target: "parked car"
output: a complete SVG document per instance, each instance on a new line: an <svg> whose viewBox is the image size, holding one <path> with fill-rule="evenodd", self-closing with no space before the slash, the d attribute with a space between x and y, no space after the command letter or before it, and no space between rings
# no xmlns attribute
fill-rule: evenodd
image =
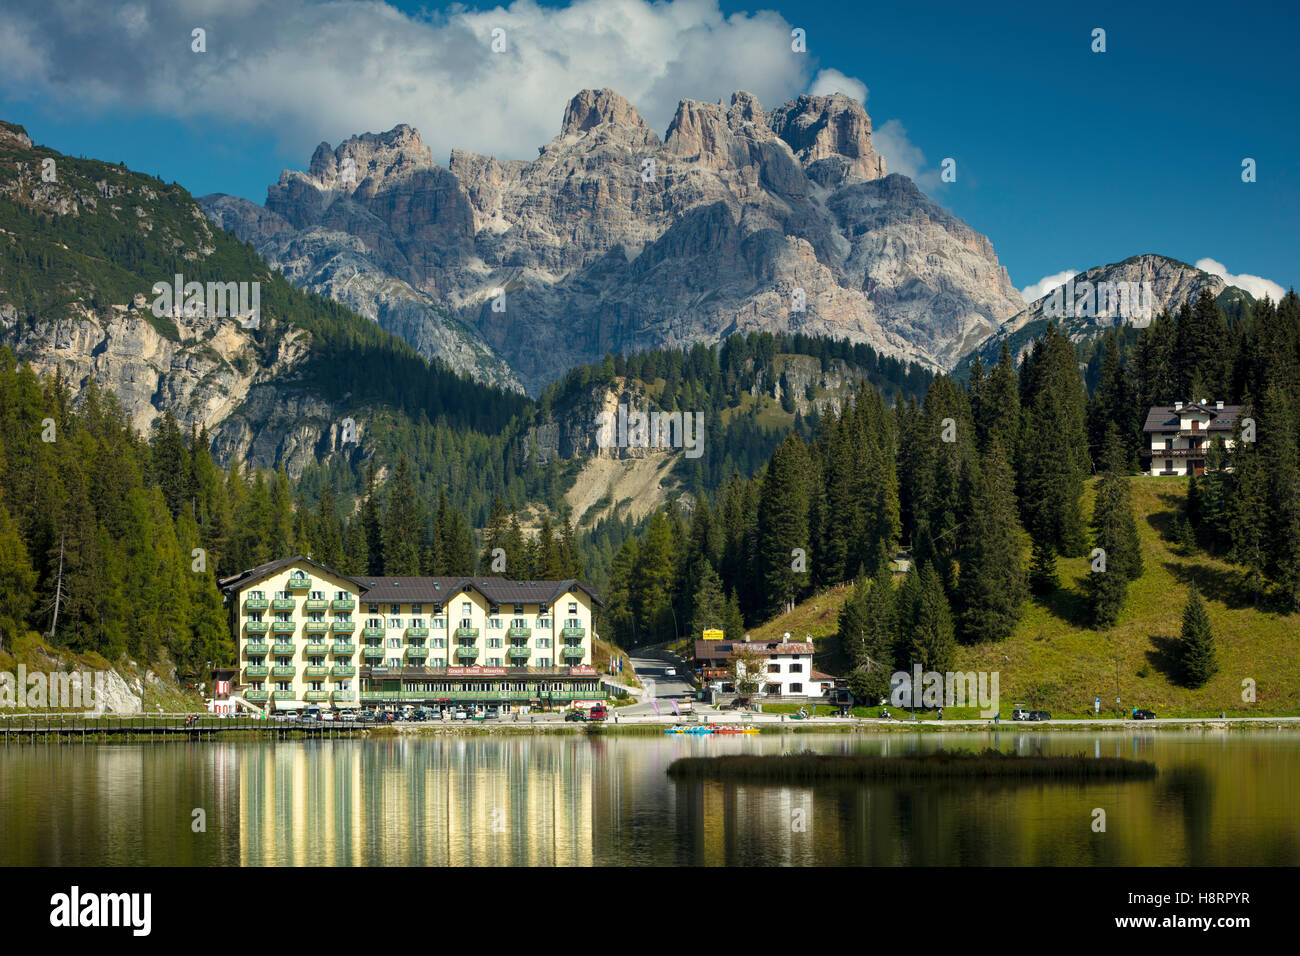
<svg viewBox="0 0 1300 956"><path fill-rule="evenodd" d="M564 720L570 722L584 722L589 720L588 716L580 709L574 709L565 714Z"/></svg>
<svg viewBox="0 0 1300 956"><path fill-rule="evenodd" d="M350 710L344 710L339 715L339 720L345 722L355 722L358 718L357 712Z"/></svg>
<svg viewBox="0 0 1300 956"><path fill-rule="evenodd" d="M1047 721L1051 719L1051 716L1049 712L1039 710L1029 711L1027 719L1030 721Z"/></svg>
<svg viewBox="0 0 1300 956"><path fill-rule="evenodd" d="M358 715L358 719L365 722L373 722L376 718L376 714L371 710L362 710Z"/></svg>
<svg viewBox="0 0 1300 956"><path fill-rule="evenodd" d="M320 719L324 721L336 721L338 716L334 711L325 711L320 714Z"/></svg>
<svg viewBox="0 0 1300 956"><path fill-rule="evenodd" d="M603 704L596 704L590 709L589 718L592 720L605 720L608 715L606 708Z"/></svg>
<svg viewBox="0 0 1300 956"><path fill-rule="evenodd" d="M452 712L452 720L463 720L468 719L469 715L466 709L462 707L458 707Z"/></svg>
<svg viewBox="0 0 1300 956"><path fill-rule="evenodd" d="M1142 709L1138 709L1133 712L1132 718L1138 720L1148 720L1155 719L1155 715L1153 711Z"/></svg>
<svg viewBox="0 0 1300 956"><path fill-rule="evenodd" d="M498 706L494 705L490 705L485 708L484 716L488 719L497 719L500 715L500 710Z"/></svg>
<svg viewBox="0 0 1300 956"><path fill-rule="evenodd" d="M664 676L668 677L672 677L676 676L676 669L673 667L666 667L664 670Z"/></svg>
<svg viewBox="0 0 1300 956"><path fill-rule="evenodd" d="M1016 707L1012 712L1012 720L1019 721L1024 721L1029 720L1029 712L1027 709Z"/></svg>

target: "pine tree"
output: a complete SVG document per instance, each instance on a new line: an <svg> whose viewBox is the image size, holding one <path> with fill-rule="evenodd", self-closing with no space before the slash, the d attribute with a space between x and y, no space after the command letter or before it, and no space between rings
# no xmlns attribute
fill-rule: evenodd
<svg viewBox="0 0 1300 956"><path fill-rule="evenodd" d="M383 534L374 461L368 464L366 473L365 494L361 508L360 521L361 532L366 544L366 573L370 575L381 575L384 571Z"/></svg>
<svg viewBox="0 0 1300 956"><path fill-rule="evenodd" d="M952 669L956 646L953 623L949 605L940 577L933 567L927 566L921 572L921 596L917 607L914 629L910 636L909 655L912 665L919 664L923 670L945 672Z"/></svg>
<svg viewBox="0 0 1300 956"><path fill-rule="evenodd" d="M757 520L758 552L762 582L767 598L764 609L770 616L790 609L808 582L807 570L798 570L796 550L801 548L806 556L809 546L808 523L808 485L806 477L809 465L806 447L796 433L785 439L773 455L763 480Z"/></svg>
<svg viewBox="0 0 1300 956"><path fill-rule="evenodd" d="M711 566L706 563L703 568L696 591L693 597L694 612L688 632L692 638L699 639L706 628L722 628L726 621L727 600L722 588L721 580Z"/></svg>
<svg viewBox="0 0 1300 956"><path fill-rule="evenodd" d="M968 519L962 530L958 599L963 640L968 643L1003 640L1010 635L1021 615L1026 588L1012 473L1004 457L998 440L995 436L967 509Z"/></svg>
<svg viewBox="0 0 1300 956"><path fill-rule="evenodd" d="M384 516L382 536L383 548L383 575L388 576L414 576L419 574L423 547L423 522L413 484L408 459L402 454L390 485L388 503Z"/></svg>
<svg viewBox="0 0 1300 956"><path fill-rule="evenodd" d="M1197 590L1194 586L1190 591L1183 615L1181 639L1177 653L1182 679L1187 686L1197 688L1203 686L1217 673L1218 667L1214 640L1207 612Z"/></svg>
<svg viewBox="0 0 1300 956"><path fill-rule="evenodd" d="M1105 457L1108 466L1098 481L1092 521L1093 545L1103 553L1092 558L1086 586L1095 626L1101 628L1113 626L1117 621L1127 595L1128 582L1141 575L1142 566L1138 540L1127 483L1120 473L1122 454L1116 429L1112 426L1108 433Z"/></svg>

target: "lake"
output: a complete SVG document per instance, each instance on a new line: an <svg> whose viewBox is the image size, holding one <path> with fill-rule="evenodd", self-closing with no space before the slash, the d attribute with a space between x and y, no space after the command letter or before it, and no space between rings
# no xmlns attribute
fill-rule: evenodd
<svg viewBox="0 0 1300 956"><path fill-rule="evenodd" d="M541 865L881 865L1300 865L1300 732L1240 732L998 733L789 734L742 737L497 735L76 745L8 746L0 750L0 865L382 866ZM676 756L804 750L893 754L988 747L1021 752L1127 756L1153 761L1161 771L1154 781L1090 784L972 784L785 786L670 782L664 771ZM202 810L206 831L194 832L195 810ZM1105 813L1105 832L1094 832L1097 809Z"/></svg>

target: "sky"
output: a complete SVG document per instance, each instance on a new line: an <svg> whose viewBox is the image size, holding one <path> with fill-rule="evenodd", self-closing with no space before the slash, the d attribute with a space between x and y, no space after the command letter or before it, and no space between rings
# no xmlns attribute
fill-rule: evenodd
<svg viewBox="0 0 1300 956"><path fill-rule="evenodd" d="M261 202L283 168L305 169L316 145L406 122L416 127L442 164L453 148L524 160L558 133L565 104L581 88L611 87L627 98L662 136L680 98L716 101L744 88L770 109L803 93L845 92L864 102L889 171L911 175L928 194L986 235L1023 296L1043 294L1075 272L1143 253L1158 253L1199 265L1253 292L1275 296L1300 282L1300 87L1293 50L1300 5L1257 3L1238 8L1192 2L1163 7L1134 0L1121 3L735 3L712 0L572 0L491 5L359 0L6 0L0 27L0 118L24 125L34 141L66 153L117 162L186 186L195 196L221 191ZM795 29L804 31L806 52L791 50ZM949 183L938 174L948 158L956 177ZM493 30L503 30L504 50L493 52ZM1253 160L1254 182L1242 181L1245 161ZM195 50L194 29L203 29L203 51Z"/></svg>

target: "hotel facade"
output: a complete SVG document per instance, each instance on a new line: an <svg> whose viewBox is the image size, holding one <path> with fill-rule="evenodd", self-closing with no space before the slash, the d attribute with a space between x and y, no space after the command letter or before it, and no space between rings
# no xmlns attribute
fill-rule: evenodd
<svg viewBox="0 0 1300 956"><path fill-rule="evenodd" d="M235 695L253 710L299 710L314 705L326 709L415 706L441 712L453 708L518 710L533 706L564 706L604 700L600 675L592 663L592 611L602 603L588 586L578 581L512 581L497 577L377 577L351 578L303 556L275 561L220 581L238 654L239 677Z"/></svg>
<svg viewBox="0 0 1300 956"><path fill-rule="evenodd" d="M1200 475L1205 471L1206 458L1210 445L1217 439L1221 439L1225 450L1232 450L1235 421L1240 417L1241 407L1203 400L1193 403L1177 402L1170 406L1159 406L1150 408L1143 430L1148 439L1148 446L1142 455L1146 459L1144 471L1151 476Z"/></svg>

